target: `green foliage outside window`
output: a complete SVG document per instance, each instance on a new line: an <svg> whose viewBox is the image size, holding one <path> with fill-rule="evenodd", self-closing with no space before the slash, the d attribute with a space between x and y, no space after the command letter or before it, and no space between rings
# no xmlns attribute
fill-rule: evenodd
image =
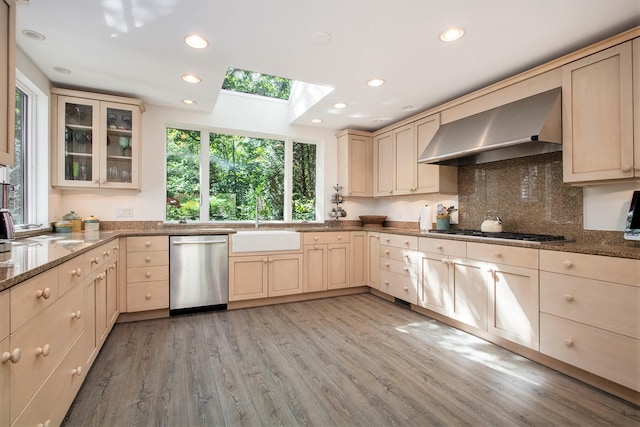
<svg viewBox="0 0 640 427"><path fill-rule="evenodd" d="M291 80L280 77L263 74L231 67L228 70L223 84L222 89L285 100L289 99L291 88Z"/></svg>

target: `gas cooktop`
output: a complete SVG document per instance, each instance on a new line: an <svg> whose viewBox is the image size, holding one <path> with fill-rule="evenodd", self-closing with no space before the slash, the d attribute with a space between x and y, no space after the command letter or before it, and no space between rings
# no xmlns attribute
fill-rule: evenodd
<svg viewBox="0 0 640 427"><path fill-rule="evenodd" d="M497 240L520 241L532 243L549 243L565 242L569 241L564 236L524 233L502 232L483 232L478 230L458 229L449 229L445 230L430 230L430 233L444 234L448 235L481 240Z"/></svg>

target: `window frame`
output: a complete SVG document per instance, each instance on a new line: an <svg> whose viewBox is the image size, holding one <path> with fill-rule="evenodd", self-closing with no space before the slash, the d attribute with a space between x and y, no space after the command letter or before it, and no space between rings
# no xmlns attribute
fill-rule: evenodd
<svg viewBox="0 0 640 427"><path fill-rule="evenodd" d="M322 223L324 219L322 212L323 203L321 197L323 193L323 185L322 180L317 178L321 176L322 143L318 141L295 138L288 136L279 136L248 132L243 132L226 129L214 129L179 125L181 124L166 124L165 129L165 137L169 128L196 132L200 132L200 169L199 173L200 185L200 214L198 222L203 223L226 223L243 224L254 223L254 221L243 220L237 221L221 221L209 220L209 204L208 195L210 190L209 185L209 168L201 166L209 164L209 142L211 134L220 134L244 137L268 139L283 141L285 145L284 154L284 195L283 220L259 221L263 223L283 224L288 223ZM315 145L316 149L316 168L315 202L316 206L315 219L311 221L307 220L293 220L292 192L293 180L293 142ZM164 194L166 197L167 175L167 153L165 140L164 161L165 170L164 177ZM164 223L175 223L179 221L167 220L165 207L164 218Z"/></svg>

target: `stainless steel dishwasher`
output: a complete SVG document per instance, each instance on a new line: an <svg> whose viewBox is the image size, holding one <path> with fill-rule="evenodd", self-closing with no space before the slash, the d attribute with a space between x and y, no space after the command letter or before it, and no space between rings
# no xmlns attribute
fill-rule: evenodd
<svg viewBox="0 0 640 427"><path fill-rule="evenodd" d="M213 309L225 309L228 301L228 235L201 235L197 236L170 236L170 314L175 314Z"/></svg>

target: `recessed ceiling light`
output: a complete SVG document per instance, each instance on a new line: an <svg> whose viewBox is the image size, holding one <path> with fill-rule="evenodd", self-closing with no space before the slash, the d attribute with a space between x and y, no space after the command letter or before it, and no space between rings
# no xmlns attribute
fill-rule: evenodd
<svg viewBox="0 0 640 427"><path fill-rule="evenodd" d="M190 99L183 99L180 101L184 104L189 105L194 105L198 103L194 100Z"/></svg>
<svg viewBox="0 0 640 427"><path fill-rule="evenodd" d="M198 83L202 80L199 77L191 74L185 74L187 75L183 75L182 78L185 82L192 83Z"/></svg>
<svg viewBox="0 0 640 427"><path fill-rule="evenodd" d="M68 69L64 67L55 66L55 67L51 68L55 71L62 74L71 74L71 70Z"/></svg>
<svg viewBox="0 0 640 427"><path fill-rule="evenodd" d="M343 102L340 102L333 104L333 107L337 109L343 109L347 107L347 104Z"/></svg>
<svg viewBox="0 0 640 427"><path fill-rule="evenodd" d="M401 110L405 111L409 111L414 109L415 108L411 105L406 105L401 108Z"/></svg>
<svg viewBox="0 0 640 427"><path fill-rule="evenodd" d="M208 41L204 38L198 35L193 34L193 35L186 36L184 40L187 45L193 48L200 49L206 48L208 45Z"/></svg>
<svg viewBox="0 0 640 427"><path fill-rule="evenodd" d="M465 32L463 28L457 27L452 27L442 32L439 37L441 41L446 42L451 42L459 39L463 36Z"/></svg>
<svg viewBox="0 0 640 427"><path fill-rule="evenodd" d="M386 82L383 79L379 78L373 78L375 79L370 79L367 83L368 86L375 87L380 86Z"/></svg>
<svg viewBox="0 0 640 427"><path fill-rule="evenodd" d="M36 31L27 29L23 29L25 30L22 30L22 34L27 37L37 41L42 41L46 39L46 37L42 34Z"/></svg>
<svg viewBox="0 0 640 427"><path fill-rule="evenodd" d="M386 121L388 119L380 118L376 118L378 119L374 119L373 122L378 123Z"/></svg>
<svg viewBox="0 0 640 427"><path fill-rule="evenodd" d="M318 124L323 123L323 120L318 118L313 118L315 119L311 119L311 122L315 124Z"/></svg>

